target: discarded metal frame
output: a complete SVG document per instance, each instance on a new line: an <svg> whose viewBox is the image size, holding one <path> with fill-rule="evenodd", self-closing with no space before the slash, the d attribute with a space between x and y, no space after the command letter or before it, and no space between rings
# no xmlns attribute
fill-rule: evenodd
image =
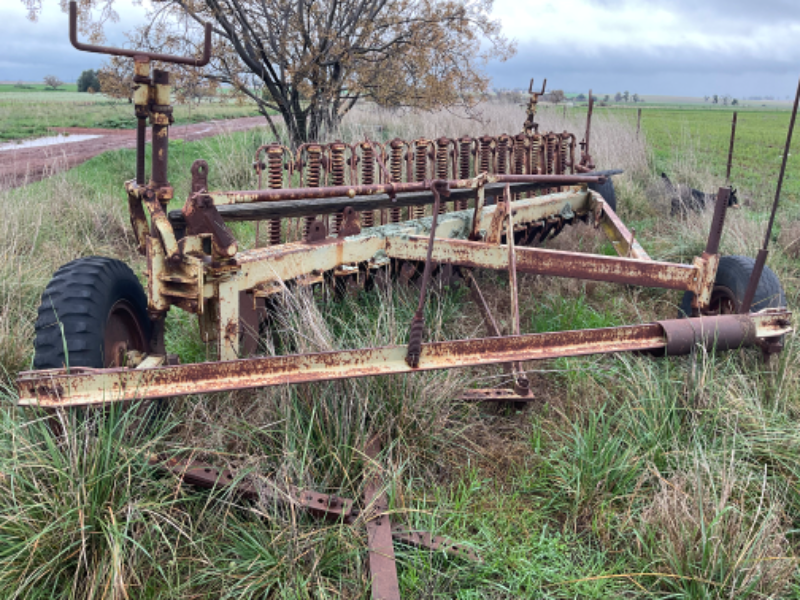
<svg viewBox="0 0 800 600"><path fill-rule="evenodd" d="M203 58L175 57L82 45L75 39L76 8L70 4L71 39L79 49L134 57L138 127L136 178L126 183L131 221L140 252L147 257L147 300L153 335L141 348L117 341L104 364L23 372L18 377L19 404L51 408L94 405L210 392L502 363L513 380L513 390L468 390L463 399L486 401L526 401L534 397L520 363L556 357L623 352L681 355L699 347L725 350L756 345L774 352L781 347L775 342L790 330L790 313L783 307L745 314L713 314L720 241L731 188L720 188L706 250L689 265L651 260L603 196L592 189L607 183L604 175L595 173L589 150L593 101L591 92L580 161L575 155L576 139L573 134L540 133L534 120L539 93L532 90L524 131L517 135L361 142L354 145L306 143L294 152L276 143L260 147L254 158L259 190L213 192L208 185L209 165L201 160L193 163L191 191L180 212L167 210L174 193L167 177L169 126L172 121L168 72L150 69L150 60L199 65L208 62L210 37L207 27ZM382 270L407 280L424 264L419 303L407 345L249 358L254 346L252 321L266 302L278 302L287 286L362 284ZM696 317L620 327L521 335L516 278L518 272L680 290L693 294L692 308ZM423 315L426 287L434 268L460 268L490 328L487 338L424 343ZM205 338L214 344L218 361L180 366L166 356L163 338L164 317L173 306L197 315ZM469 270L476 268L509 271L513 335L502 336ZM619 257L535 248L578 221L592 223L608 236ZM433 547L433 540L393 532L383 507L368 524L373 575L392 570L391 536ZM197 463L161 460L160 464L190 483L212 488L235 481L232 473ZM347 519L352 516L352 502L300 490L291 490L292 501L319 514ZM234 221L267 221L267 246L243 250L226 223ZM148 117L153 127L152 178L145 179L145 121ZM386 503L373 482L368 482L366 504ZM381 585L396 588L390 575L374 584L374 597L381 597ZM236 489L247 496L257 492L248 482L239 482ZM757 267L765 261L769 231ZM754 274L745 308L759 278ZM408 207L407 220L402 222L402 207ZM432 215L425 216L426 205L433 205ZM295 175L301 187L291 188Z"/></svg>

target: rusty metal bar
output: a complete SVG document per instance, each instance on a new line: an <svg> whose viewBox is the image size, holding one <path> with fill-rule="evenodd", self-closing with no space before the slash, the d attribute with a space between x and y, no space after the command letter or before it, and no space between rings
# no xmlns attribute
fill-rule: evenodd
<svg viewBox="0 0 800 600"><path fill-rule="evenodd" d="M526 273L672 289L696 291L700 274L697 266L646 260L521 247L516 250L517 271ZM506 270L508 266L508 250L504 247L486 243L452 239L437 239L437 244L431 256L434 262L479 268ZM386 250L388 257L407 260L425 260L427 252L427 239L419 236L388 237Z"/></svg>
<svg viewBox="0 0 800 600"><path fill-rule="evenodd" d="M509 264L508 268L511 306L511 318L512 324L511 333L514 335L521 335L520 321L519 300L517 278L517 273L516 256L514 234L514 223L512 205L512 199L509 184L506 184L505 201L507 217L507 224L506 237L508 252L508 260ZM523 390L529 391L529 383L527 379L524 375L521 363L514 363L512 366L516 388L522 393Z"/></svg>
<svg viewBox="0 0 800 600"><path fill-rule="evenodd" d="M251 480L238 478L233 471L196 460L188 460L160 455L150 458L150 464L175 475L183 482L206 489L224 489L231 488L244 498L255 499L266 497L274 502L289 503L309 511L313 515L334 520L351 520L353 516L353 501L349 499L302 489L292 485L279 487L272 482L265 481L258 487Z"/></svg>
<svg viewBox="0 0 800 600"><path fill-rule="evenodd" d="M400 207L434 204L434 194L429 190L414 192L402 193L394 197L384 193L349 196L344 195L328 198L300 199L242 204L228 204L216 205L216 209L225 221L250 221L303 216L330 214L340 211L349 206L360 212L374 210L389 209L399 211ZM451 199L464 204L478 195L478 190L473 188L451 188ZM551 186L544 183L510 183L512 190L515 194L543 189ZM484 189L486 197L501 196L505 187L503 183L487 184ZM180 210L174 210L169 213L170 220L177 225L181 222Z"/></svg>
<svg viewBox="0 0 800 600"><path fill-rule="evenodd" d="M434 264L431 260L433 251L436 232L436 227L442 195L449 197L449 191L443 186L444 190L434 185L433 189L435 200L430 233L428 240L427 257L424 264L424 270L420 287L419 297L417 309L410 324L409 339L406 361L411 367L417 367L424 333L424 308L427 297L427 289Z"/></svg>
<svg viewBox="0 0 800 600"><path fill-rule="evenodd" d="M418 368L410 368L405 361L407 346L396 346L194 364L169 366L147 369L101 369L71 368L71 375L62 370L29 371L20 374L17 383L20 405L39 405L45 407L99 405L115 402L291 384L454 368L592 354L666 349L667 341L663 326L657 323L622 327L534 334L506 337L431 343L423 344ZM744 316L754 323L757 339L777 337L790 332L791 313L785 310L772 310ZM729 316L686 318L685 323L697 329L714 326L715 321Z"/></svg>
<svg viewBox="0 0 800 600"><path fill-rule="evenodd" d="M727 160L726 177L726 184L729 184L732 166L733 155L734 149L738 114L735 110L733 113L731 134L729 146L729 151Z"/></svg>
<svg viewBox="0 0 800 600"><path fill-rule="evenodd" d="M774 200L768 224L766 230L763 245L758 254L750 280L739 312L743 314L750 310L767 257L768 247L775 218L780 199L789 153L800 100L800 81L799 81L790 121L785 147Z"/></svg>
<svg viewBox="0 0 800 600"><path fill-rule="evenodd" d="M711 255L718 254L721 237L723 230L727 209L731 194L731 187L721 187L718 192L711 225L705 251L705 255Z"/></svg>
<svg viewBox="0 0 800 600"><path fill-rule="evenodd" d="M78 50L88 52L135 58L139 56L146 57L152 60L175 64L181 64L199 67L205 66L209 63L211 55L211 24L207 22L204 25L204 38L203 53L201 58L184 57L154 52L144 52L139 50L123 49L82 43L77 40L77 6L74 0L69 3L69 32L71 44Z"/></svg>
<svg viewBox="0 0 800 600"><path fill-rule="evenodd" d="M372 586L372 592L371 596L373 600L400 600L399 582L397 573L392 534L392 526L388 513L388 499L386 493L382 492L379 478L374 473L368 478L365 488L364 497L365 509L372 515L365 519L367 536L369 568ZM365 449L365 455L374 462L380 452L381 446L379 438L374 437L368 443Z"/></svg>
<svg viewBox="0 0 800 600"><path fill-rule="evenodd" d="M271 202L291 200L305 200L325 198L367 196L379 194L395 195L404 193L429 191L434 184L445 185L450 189L475 188L477 184L477 178L463 180L429 180L416 182L388 183L365 185L292 188L269 190L259 190L212 192L206 195L212 198L215 205L240 204L255 202ZM486 183L517 183L546 184L550 186L561 186L580 185L594 183L601 184L605 182L605 176L579 175L541 175L537 174L523 175L489 175Z"/></svg>
<svg viewBox="0 0 800 600"><path fill-rule="evenodd" d="M649 256L639 243L635 239L633 234L622 221L608 204L604 202L602 215L599 220L599 225L620 256L633 258L641 260L651 260Z"/></svg>
<svg viewBox="0 0 800 600"><path fill-rule="evenodd" d="M136 182L138 186L145 186L145 156L146 134L146 118L142 117L137 117L137 137L136 160Z"/></svg>
<svg viewBox="0 0 800 600"><path fill-rule="evenodd" d="M442 536L433 536L430 532L424 531L411 531L401 525L394 525L392 528L392 536L395 541L401 542L413 547L418 548L429 549L435 551L443 551L456 557L466 559L478 563L482 562L479 556L472 550L460 544L458 544Z"/></svg>

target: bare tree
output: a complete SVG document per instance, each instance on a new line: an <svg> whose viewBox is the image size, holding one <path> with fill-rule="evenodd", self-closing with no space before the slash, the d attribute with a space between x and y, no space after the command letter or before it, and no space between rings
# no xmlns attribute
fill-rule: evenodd
<svg viewBox="0 0 800 600"><path fill-rule="evenodd" d="M344 115L361 99L370 99L384 106L429 109L436 107L474 104L490 83L482 69L489 59L506 59L516 50L501 33L499 23L490 18L492 0L358 0L354 2L295 0L163 0L155 4L151 23L137 32L149 39L149 49L183 53L197 49L201 22L212 21L216 35L212 61L204 75L221 84L228 84L253 100L277 136L274 112L280 113L294 144L321 137L323 132L336 127ZM115 0L84 0L88 6L110 6ZM21 0L30 6L40 0Z"/></svg>
<svg viewBox="0 0 800 600"><path fill-rule="evenodd" d="M45 86L54 90L64 85L64 82L54 75L48 75L44 77L43 82Z"/></svg>

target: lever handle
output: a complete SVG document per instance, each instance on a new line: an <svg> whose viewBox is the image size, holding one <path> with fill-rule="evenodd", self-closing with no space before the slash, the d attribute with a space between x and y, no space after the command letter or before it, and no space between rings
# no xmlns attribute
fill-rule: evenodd
<svg viewBox="0 0 800 600"><path fill-rule="evenodd" d="M77 3L73 0L69 4L69 27L70 41L75 48L81 51L128 57L143 57L167 63L182 64L201 67L209 63L211 55L211 24L206 21L204 32L204 43L203 54L201 58L181 57L167 54L109 47L82 43L77 40Z"/></svg>

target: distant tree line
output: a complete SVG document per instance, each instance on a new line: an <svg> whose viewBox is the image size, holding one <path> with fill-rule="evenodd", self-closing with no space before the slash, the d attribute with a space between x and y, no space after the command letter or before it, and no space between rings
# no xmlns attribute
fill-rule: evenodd
<svg viewBox="0 0 800 600"><path fill-rule="evenodd" d="M708 103L717 104L737 106L739 103L738 99L733 98L729 95L721 95L715 94L711 96L704 96L704 102Z"/></svg>

